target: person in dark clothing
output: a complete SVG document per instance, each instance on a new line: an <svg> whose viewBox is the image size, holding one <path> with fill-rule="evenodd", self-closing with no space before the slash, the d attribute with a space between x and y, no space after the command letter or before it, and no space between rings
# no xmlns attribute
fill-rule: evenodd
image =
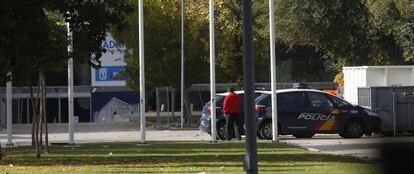
<svg viewBox="0 0 414 174"><path fill-rule="evenodd" d="M239 132L240 125L240 121L239 114L241 102L241 97L234 92L234 88L229 88L228 90L229 94L225 97L223 105L223 109L224 115L226 119L226 137L227 141L232 139L231 130L234 129L234 132L236 137L239 141L241 140L241 136Z"/></svg>

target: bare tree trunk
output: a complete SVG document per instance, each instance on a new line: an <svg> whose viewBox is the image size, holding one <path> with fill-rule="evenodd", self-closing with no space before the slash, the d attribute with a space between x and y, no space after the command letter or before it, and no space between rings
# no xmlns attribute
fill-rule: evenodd
<svg viewBox="0 0 414 174"><path fill-rule="evenodd" d="M43 147L43 112L44 114L43 99L44 101L43 94L44 89L43 86L43 80L42 75L43 77L43 72L41 69L39 72L39 78L40 94L39 103L40 101L39 108L39 133L40 131L39 135L40 139L39 140L40 148L42 151Z"/></svg>
<svg viewBox="0 0 414 174"><path fill-rule="evenodd" d="M42 150L43 146L43 100L42 96L43 90L42 92L43 88L41 91L40 105L39 108L40 112L39 110L39 135L40 139L39 140L40 147Z"/></svg>
<svg viewBox="0 0 414 174"><path fill-rule="evenodd" d="M38 123L39 119L38 121L38 116L36 112L35 116L34 121L33 119L35 126L34 125L35 129L35 140L36 156L38 158L40 158L40 149L39 145L38 141L39 143L38 125L39 127Z"/></svg>
<svg viewBox="0 0 414 174"><path fill-rule="evenodd" d="M30 91L31 102L32 116L32 146L35 146L35 115L36 113L34 97L33 92L32 75L29 76L31 76L30 79L29 85Z"/></svg>
<svg viewBox="0 0 414 174"><path fill-rule="evenodd" d="M39 144L39 139L43 138L41 136L39 137L40 117L40 112L37 112L38 110L40 95L40 88L41 84L40 79L39 77L38 86L37 96L36 105L36 112L35 135L36 153L36 157L39 158L41 157L41 144Z"/></svg>
<svg viewBox="0 0 414 174"><path fill-rule="evenodd" d="M48 140L48 126L46 104L47 100L46 95L46 82L44 73L42 70L42 84L43 88L42 92L42 96L43 102L42 100L43 114L44 127L45 135L45 150L48 154L49 153Z"/></svg>
<svg viewBox="0 0 414 174"><path fill-rule="evenodd" d="M31 70L29 86L30 88L31 105L32 111L32 146L35 146L36 152L36 157L39 158L40 158L40 147L38 141L39 143L39 130L39 119L38 112L40 89L40 81L38 81L37 87L37 91L36 98L34 97L33 90L33 78L32 74L33 74L32 70Z"/></svg>
<svg viewBox="0 0 414 174"><path fill-rule="evenodd" d="M43 74L41 70L39 73L40 92L40 96L39 115L39 124L40 138L39 140L40 148L43 149L43 124L44 120L43 116L44 114L43 99L44 101L43 94L44 90L42 74Z"/></svg>
<svg viewBox="0 0 414 174"><path fill-rule="evenodd" d="M39 134L37 132L38 128L38 114L39 96L39 90L40 86L38 83L37 90L37 94L36 98L34 97L32 83L32 76L31 78L30 92L31 98L32 116L32 146L36 146L38 141L37 139L38 139L37 135Z"/></svg>

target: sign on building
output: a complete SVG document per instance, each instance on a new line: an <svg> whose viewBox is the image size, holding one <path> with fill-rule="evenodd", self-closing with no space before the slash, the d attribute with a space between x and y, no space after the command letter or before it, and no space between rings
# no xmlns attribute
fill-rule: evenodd
<svg viewBox="0 0 414 174"><path fill-rule="evenodd" d="M106 39L102 43L101 47L106 49L106 53L102 53L102 57L99 59L101 62L101 68L97 69L91 67L91 82L92 86L125 86L126 82L125 78L119 77L119 74L123 69L126 65L124 58L124 53L127 48L123 45L117 43L110 33L107 33Z"/></svg>

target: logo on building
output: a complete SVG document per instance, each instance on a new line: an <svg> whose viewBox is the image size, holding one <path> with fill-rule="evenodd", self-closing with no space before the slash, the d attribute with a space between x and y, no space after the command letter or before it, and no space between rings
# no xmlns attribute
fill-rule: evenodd
<svg viewBox="0 0 414 174"><path fill-rule="evenodd" d="M99 80L106 80L107 78L107 69L105 68L100 68L99 70L98 68L99 76Z"/></svg>

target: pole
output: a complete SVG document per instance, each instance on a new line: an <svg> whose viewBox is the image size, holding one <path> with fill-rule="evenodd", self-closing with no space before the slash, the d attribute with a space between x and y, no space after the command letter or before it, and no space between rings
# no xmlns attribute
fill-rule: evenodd
<svg viewBox="0 0 414 174"><path fill-rule="evenodd" d="M139 20L139 58L140 78L140 120L141 140L140 144L144 144L146 143L145 130L145 75L144 54L144 22L143 5L143 0L139 0L138 6Z"/></svg>
<svg viewBox="0 0 414 174"><path fill-rule="evenodd" d="M392 94L393 98L392 99L393 106L392 104L393 119L393 135L395 138L396 134L396 95L394 91Z"/></svg>
<svg viewBox="0 0 414 174"><path fill-rule="evenodd" d="M185 127L184 126L184 0L181 0L181 128Z"/></svg>
<svg viewBox="0 0 414 174"><path fill-rule="evenodd" d="M277 105L277 100L276 89L277 91L276 82L276 66L275 45L275 38L274 17L274 0L269 0L269 11L270 41L270 50L271 70L271 89L272 95L271 93L272 102L271 100L272 108L272 141L274 142L278 142L278 128Z"/></svg>
<svg viewBox="0 0 414 174"><path fill-rule="evenodd" d="M171 96L172 100L171 98L173 108L172 106L171 110L172 109L171 113L171 117L167 120L170 121L170 118L174 118L175 112L175 106L174 108L175 104L175 90L173 87L171 90ZM170 122L168 122L168 127L170 127Z"/></svg>
<svg viewBox="0 0 414 174"><path fill-rule="evenodd" d="M243 56L244 78L245 95L244 98L244 106L246 130L246 152L244 160L244 170L250 174L254 174L258 173L257 160L256 123L255 111L254 104L254 82L255 84L254 75L254 55L253 46L252 39L253 41L252 26L252 11L251 0L243 0L243 38Z"/></svg>
<svg viewBox="0 0 414 174"><path fill-rule="evenodd" d="M89 107L90 111L89 109L90 118L89 122L92 123L93 122L93 118L92 105L92 97L90 97L89 100Z"/></svg>
<svg viewBox="0 0 414 174"><path fill-rule="evenodd" d="M68 23L67 26L68 38L69 42L68 47L68 52L69 56L68 63L68 117L69 137L69 144L74 144L74 108L73 89L73 59L72 55L73 51L73 34L71 30L70 29L70 23Z"/></svg>
<svg viewBox="0 0 414 174"><path fill-rule="evenodd" d="M26 111L27 116L26 121L27 119L26 123L29 124L30 122L30 100L28 99L26 99L26 108L27 106Z"/></svg>
<svg viewBox="0 0 414 174"><path fill-rule="evenodd" d="M7 86L6 93L6 98L7 103L6 107L7 115L7 142L6 146L13 146L12 139L12 74L10 71L7 75L8 80L6 86Z"/></svg>
<svg viewBox="0 0 414 174"><path fill-rule="evenodd" d="M215 84L215 37L214 16L214 0L209 0L209 17L210 21L209 28L210 35L209 39L210 43L210 90L211 110L211 134L212 138L211 142L213 143L217 142L216 120L216 110L215 91L216 93Z"/></svg>
<svg viewBox="0 0 414 174"><path fill-rule="evenodd" d="M160 128L161 124L160 126L160 116L161 112L160 99L159 90L161 89L158 87L156 87L156 103L157 113L156 118L157 128Z"/></svg>
<svg viewBox="0 0 414 174"><path fill-rule="evenodd" d="M58 123L61 123L62 116L61 115L61 98L58 98Z"/></svg>

